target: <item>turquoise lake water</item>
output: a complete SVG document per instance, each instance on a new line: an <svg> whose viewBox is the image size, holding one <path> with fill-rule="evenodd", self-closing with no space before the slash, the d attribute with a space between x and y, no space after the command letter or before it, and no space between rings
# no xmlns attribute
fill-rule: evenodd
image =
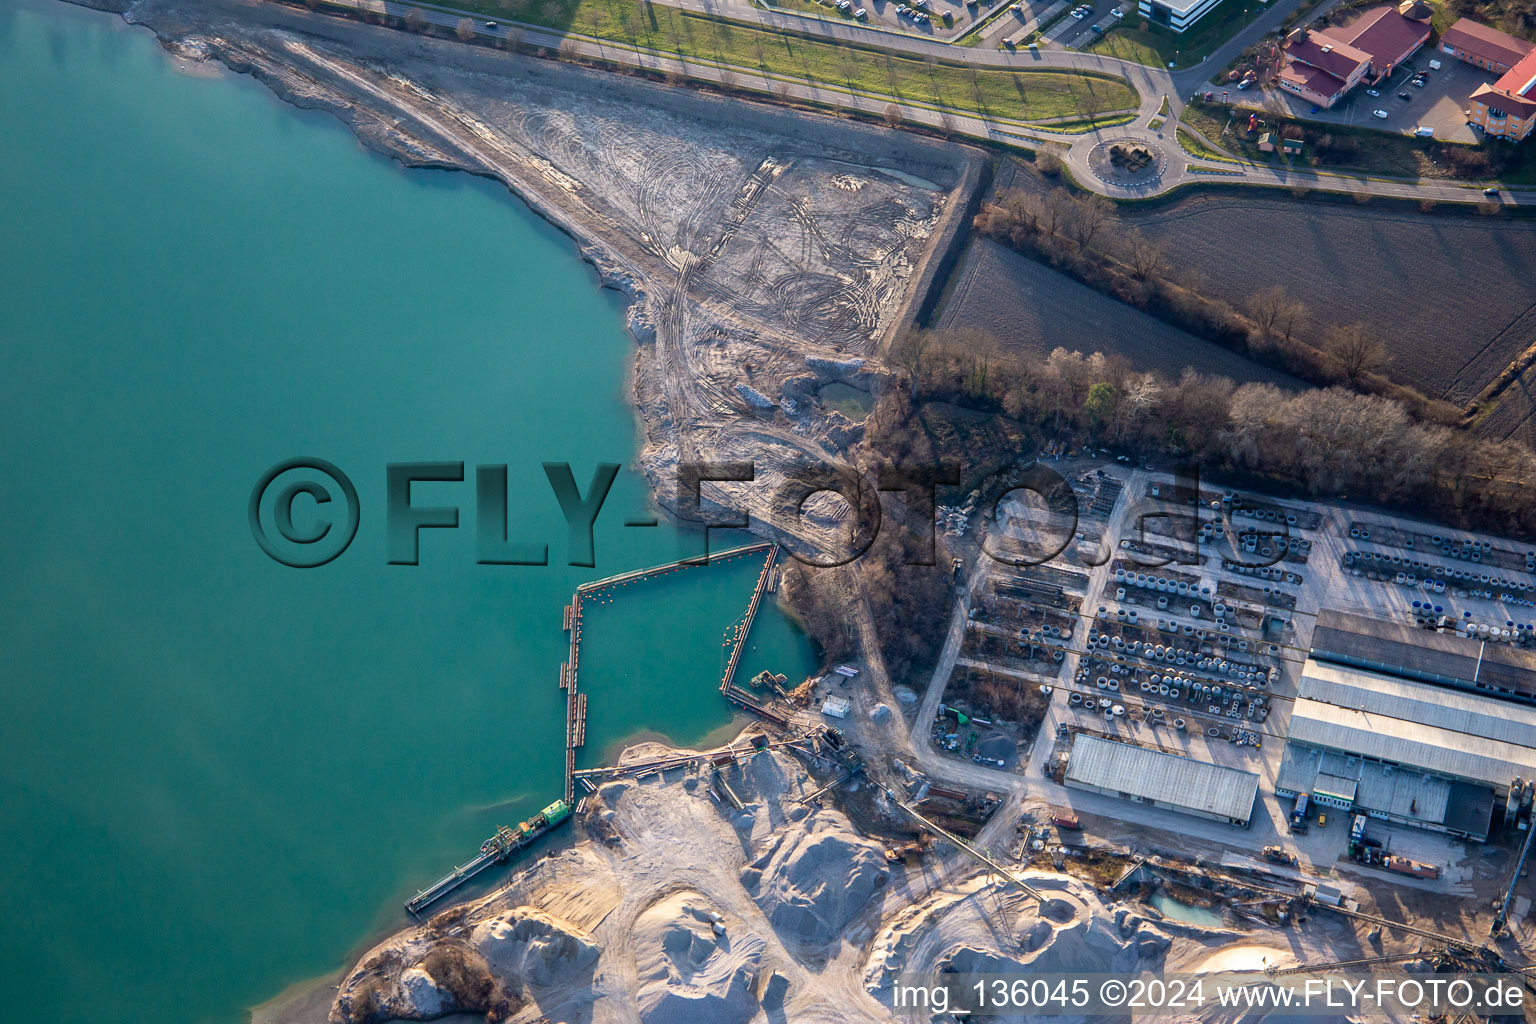
<svg viewBox="0 0 1536 1024"><path fill-rule="evenodd" d="M652 513L644 479L626 467L597 523L595 570L566 567L565 525L539 463L568 460L583 490L597 462L630 464L639 440L624 381L632 350L616 295L602 292L567 240L495 187L460 174L405 171L365 151L335 122L288 108L250 80L179 69L147 34L110 17L40 0L0 2L0 278L0 522L0 840L9 877L0 898L0 956L12 1021L230 1022L290 984L340 968L364 944L404 921L399 901L471 853L495 827L527 815L560 793L562 607L579 582L698 550L671 527L625 529L623 519ZM745 561L701 571L606 606L582 686L593 695L587 758L638 730L695 743L730 721L717 686L722 632L745 610L757 564ZM327 458L356 481L363 517L351 549L318 570L284 568L258 550L245 515L250 490L269 465L298 454ZM423 531L419 566L385 564L385 463L463 460L467 482L417 484L415 504L459 506L460 529ZM474 466L509 463L512 536L550 543L550 567L476 565ZM814 666L803 638L772 607L760 619L744 669L775 667L796 682ZM623 716L603 713L609 691L631 701ZM299 499L295 525L311 525L319 510Z"/></svg>

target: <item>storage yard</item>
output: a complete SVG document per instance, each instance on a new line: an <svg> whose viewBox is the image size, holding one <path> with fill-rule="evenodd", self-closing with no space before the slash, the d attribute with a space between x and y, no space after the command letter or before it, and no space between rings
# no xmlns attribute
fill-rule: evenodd
<svg viewBox="0 0 1536 1024"><path fill-rule="evenodd" d="M1140 538L1133 526L1141 513L1194 517L1191 492L1124 464L1052 463L1072 484L1084 512L1075 542L1050 564L1017 570L981 560L958 662L1046 693L1049 705L1036 741L1015 770L973 757L967 775L1013 775L1010 787L1022 808L1066 807L1133 848L1151 843L1235 862L1290 863L1279 875L1327 880L1351 899L1389 899L1382 882L1483 901L1503 895L1530 816L1530 781L1536 774L1536 711L1531 707L1536 645L1536 562L1522 546L1372 513L1297 505L1214 489L1200 494L1198 521L1150 517ZM1009 727L972 693L939 706L993 731ZM1030 537L1029 505L1013 501L988 531ZM1248 778L1258 795L1251 815L1235 812L1232 794ZM1083 614L1063 616L1060 598L1069 592ZM1529 893L1513 904L1529 912Z"/></svg>

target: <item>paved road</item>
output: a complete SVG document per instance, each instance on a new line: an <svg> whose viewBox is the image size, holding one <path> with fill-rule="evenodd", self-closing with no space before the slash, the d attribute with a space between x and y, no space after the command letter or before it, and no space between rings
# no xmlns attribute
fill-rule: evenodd
<svg viewBox="0 0 1536 1024"><path fill-rule="evenodd" d="M1063 158L1077 183L1112 198L1143 198L1201 181L1306 189L1421 200L1474 203L1484 201L1480 185L1429 180L1383 180L1246 162L1211 162L1190 157L1176 142L1175 130L1185 97L1201 89L1213 75L1259 37L1275 29L1304 0L1274 0L1269 9L1199 64L1179 69L1152 68L1100 54L1042 47L1039 51L961 47L904 32L894 32L857 23L763 10L747 0L656 0L672 7L755 22L769 29L804 33L830 41L872 43L919 58L929 56L985 67L1104 73L1124 78L1140 96L1134 123L1070 136L963 111L901 105L905 121L1008 145L1034 149L1051 144L1064 148ZM816 83L769 78L754 68L721 68L583 36L569 36L532 26L518 26L525 44L564 48L577 55L717 83L728 82L798 100L880 116L891 101L888 97L853 94ZM1090 168L1089 153L1103 141L1126 139L1160 152L1165 160L1160 176L1151 182L1128 187L1098 178ZM509 31L504 18L491 28L484 16L423 8L393 0L330 0L340 5L402 18L414 10L429 23L453 30L467 16L480 35L500 37ZM1536 205L1536 190L1502 190L1497 202L1512 205ZM1160 115L1165 123L1155 132L1148 123ZM1167 115L1158 114L1165 97L1170 105Z"/></svg>

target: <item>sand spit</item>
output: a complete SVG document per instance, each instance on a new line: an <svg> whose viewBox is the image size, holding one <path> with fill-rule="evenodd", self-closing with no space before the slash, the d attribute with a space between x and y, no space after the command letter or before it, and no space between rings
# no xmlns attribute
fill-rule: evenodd
<svg viewBox="0 0 1536 1024"><path fill-rule="evenodd" d="M862 437L863 427L821 404L819 387L838 380L877 394L887 379L875 356L937 286L938 253L956 245L984 162L978 151L889 130L386 29L271 4L224 0L138 0L126 16L155 30L167 47L190 59L213 60L255 76L295 105L329 111L349 125L365 145L414 166L458 168L498 180L574 238L603 281L634 299L627 321L638 344L633 387L648 441L640 460L664 505L676 507L678 460L752 459L757 479L732 494L766 525L793 526L768 499L786 467L838 459Z"/></svg>

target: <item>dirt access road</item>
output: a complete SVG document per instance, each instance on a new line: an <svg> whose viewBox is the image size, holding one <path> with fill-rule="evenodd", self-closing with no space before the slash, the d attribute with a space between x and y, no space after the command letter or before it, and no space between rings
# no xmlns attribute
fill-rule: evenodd
<svg viewBox="0 0 1536 1024"><path fill-rule="evenodd" d="M1273 30L1300 5L1301 0L1278 0L1197 66L1169 71L1098 54L1048 48L1023 52L957 46L907 33L895 33L860 23L755 8L746 0L658 0L666 5L703 14L726 15L776 31L800 33L830 41L880 46L921 58L927 56L979 66L1035 70L1078 70L1114 75L1125 79L1141 97L1134 123L1073 135L1030 129L965 112L907 105L901 107L904 120L940 130L1026 149L1065 145L1065 160L1080 185L1113 198L1144 198L1203 181L1303 189L1416 200L1476 204L1484 202L1483 183L1450 183L1428 180L1389 180L1254 164L1214 147L1232 160L1193 159L1174 140L1173 131L1183 107L1183 99L1256 39ZM892 98L860 94L813 83L768 77L755 68L723 67L636 50L616 42L551 32L534 25L519 25L525 43L567 50L577 55L717 83L724 83L820 105L851 108L878 118ZM1156 180L1132 186L1108 181L1095 174L1088 158L1093 149L1106 141L1127 141L1160 152L1164 166ZM483 36L505 35L505 18L492 28L474 11L416 8L429 22L451 30L468 16ZM387 0L350 0L357 8L403 18L414 6ZM1495 200L1504 205L1536 205L1536 190L1505 188ZM1159 131L1148 127L1154 118L1163 122ZM1159 114L1166 97L1170 112Z"/></svg>

